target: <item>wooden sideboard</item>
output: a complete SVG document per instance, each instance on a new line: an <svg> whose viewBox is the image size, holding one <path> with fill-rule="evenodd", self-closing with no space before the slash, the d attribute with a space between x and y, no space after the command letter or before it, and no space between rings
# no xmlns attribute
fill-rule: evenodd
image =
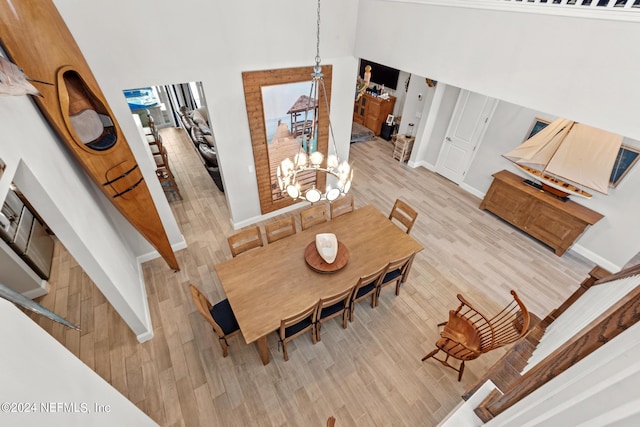
<svg viewBox="0 0 640 427"><path fill-rule="evenodd" d="M604 216L572 201L563 201L554 196L523 183L524 178L508 171L504 170L493 174L494 179L490 188L480 205L480 209L489 211L554 249L557 256L561 256L573 243L589 225L593 225Z"/></svg>
<svg viewBox="0 0 640 427"><path fill-rule="evenodd" d="M393 113L396 100L395 96L389 96L389 99L384 99L365 93L355 102L354 107L353 120L357 123L361 124L373 131L376 136L380 135L382 125L386 120L388 115Z"/></svg>

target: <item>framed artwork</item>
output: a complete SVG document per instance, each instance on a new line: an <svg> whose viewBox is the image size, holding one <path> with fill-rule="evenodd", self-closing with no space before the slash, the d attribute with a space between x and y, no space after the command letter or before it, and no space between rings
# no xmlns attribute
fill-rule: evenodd
<svg viewBox="0 0 640 427"><path fill-rule="evenodd" d="M332 65L322 65L326 92L319 91L319 103L309 106L308 95L313 67L303 67L243 72L242 76L252 145L261 211L264 214L286 207L295 202L289 197L284 197L280 191L276 175L278 165L283 158L292 156L300 150L317 150L327 156L329 130L327 105L331 103ZM312 172L303 181L303 185L324 188L326 184L326 175ZM308 142L309 146L301 146L299 136L307 133L317 116L317 138Z"/></svg>
<svg viewBox="0 0 640 427"><path fill-rule="evenodd" d="M393 115L389 114L387 117L386 122L387 125L393 125L393 124L395 117Z"/></svg>
<svg viewBox="0 0 640 427"><path fill-rule="evenodd" d="M530 130L526 139L530 138L546 127L550 122L550 121L544 119L538 118L536 118Z"/></svg>
<svg viewBox="0 0 640 427"><path fill-rule="evenodd" d="M637 162L640 157L640 148L636 148L625 145L622 145L619 150L609 181L609 186L615 188ZM533 136L548 125L550 121L540 118L536 118L529 132L527 139L531 138Z"/></svg>
<svg viewBox="0 0 640 427"><path fill-rule="evenodd" d="M618 153L610 179L610 186L615 188L637 162L640 156L640 149L623 145L622 145Z"/></svg>

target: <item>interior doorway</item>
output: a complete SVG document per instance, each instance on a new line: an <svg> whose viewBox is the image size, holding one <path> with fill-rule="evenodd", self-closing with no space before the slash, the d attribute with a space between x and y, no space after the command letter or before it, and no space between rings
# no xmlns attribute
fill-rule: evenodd
<svg viewBox="0 0 640 427"><path fill-rule="evenodd" d="M192 167L204 167L219 190L224 193L224 185L220 169L215 137L205 99L202 82L185 82L151 86L142 88L124 90L124 93L132 113L139 116L157 166L163 165L169 171L162 176L174 176L174 180L161 179L165 193L177 194L180 186L174 183L181 179L170 166L177 161L170 147L162 145L162 131L169 128L184 131L191 147L197 154L200 165L193 164ZM158 131L156 135L150 130L149 117ZM171 132L171 139L180 138L179 133ZM184 162L194 157L187 156L179 160ZM168 158L163 161L161 156Z"/></svg>
<svg viewBox="0 0 640 427"><path fill-rule="evenodd" d="M483 95L462 89L460 93L436 163L436 172L457 184L462 183L493 114L497 105L497 100Z"/></svg>

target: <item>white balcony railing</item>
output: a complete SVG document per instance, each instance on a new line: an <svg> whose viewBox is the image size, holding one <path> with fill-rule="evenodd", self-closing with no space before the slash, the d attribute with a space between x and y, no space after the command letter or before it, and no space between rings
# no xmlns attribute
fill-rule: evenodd
<svg viewBox="0 0 640 427"><path fill-rule="evenodd" d="M413 3L451 7L457 7L479 9L490 9L514 12L547 14L623 21L640 22L640 0L367 0L372 1L407 3Z"/></svg>
<svg viewBox="0 0 640 427"><path fill-rule="evenodd" d="M640 8L640 0L502 0L517 3L528 3L539 4L572 6L594 8L606 8L625 9Z"/></svg>

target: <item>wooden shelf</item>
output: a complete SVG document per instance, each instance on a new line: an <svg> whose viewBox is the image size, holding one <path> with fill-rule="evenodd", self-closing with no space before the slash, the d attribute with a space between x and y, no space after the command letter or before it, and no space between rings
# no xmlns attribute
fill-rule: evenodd
<svg viewBox="0 0 640 427"><path fill-rule="evenodd" d="M554 249L557 256L561 256L584 231L588 227L604 217L600 214L572 201L563 201L554 196L523 183L524 178L508 171L504 170L493 175L494 180L479 208L489 211Z"/></svg>

